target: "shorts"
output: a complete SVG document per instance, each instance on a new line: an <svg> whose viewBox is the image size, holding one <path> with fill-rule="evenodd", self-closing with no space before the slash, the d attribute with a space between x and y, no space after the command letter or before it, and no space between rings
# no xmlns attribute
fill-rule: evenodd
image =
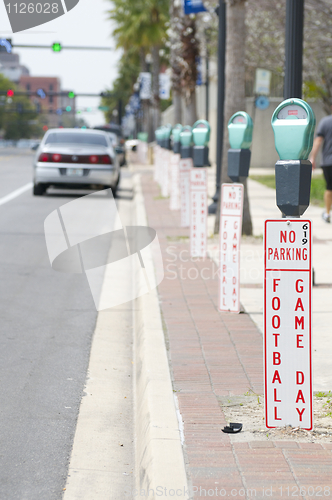
<svg viewBox="0 0 332 500"><path fill-rule="evenodd" d="M332 166L324 166L320 167L322 168L324 176L326 183L326 190L328 190L332 191Z"/></svg>

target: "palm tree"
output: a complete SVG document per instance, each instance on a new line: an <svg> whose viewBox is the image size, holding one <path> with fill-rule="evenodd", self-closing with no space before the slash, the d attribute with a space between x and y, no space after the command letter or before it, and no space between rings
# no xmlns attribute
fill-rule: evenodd
<svg viewBox="0 0 332 500"><path fill-rule="evenodd" d="M141 57L142 70L144 69L145 63L145 55L150 51L152 55L152 100L154 111L154 128L158 127L160 120L159 79L160 60L159 51L166 35L166 28L165 24L168 19L168 0L112 0L113 7L109 12L110 18L114 23L116 27L113 31L113 35L117 42L117 47L127 50L134 47L137 49Z"/></svg>

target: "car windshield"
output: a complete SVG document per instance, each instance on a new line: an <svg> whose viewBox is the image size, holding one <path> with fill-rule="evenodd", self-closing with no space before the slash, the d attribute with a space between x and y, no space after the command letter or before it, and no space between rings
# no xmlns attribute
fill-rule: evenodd
<svg viewBox="0 0 332 500"><path fill-rule="evenodd" d="M108 145L106 139L103 135L95 134L83 133L85 134L77 133L54 133L49 134L44 144L66 144L95 145L107 147Z"/></svg>

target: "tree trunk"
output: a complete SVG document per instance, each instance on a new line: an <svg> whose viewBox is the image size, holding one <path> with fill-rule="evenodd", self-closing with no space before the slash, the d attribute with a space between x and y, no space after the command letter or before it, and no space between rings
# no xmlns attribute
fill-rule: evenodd
<svg viewBox="0 0 332 500"><path fill-rule="evenodd" d="M153 46L151 53L152 53L152 92L153 114L153 126L155 131L160 125L161 116L160 115L160 108L159 85L160 61L159 50L159 46Z"/></svg>
<svg viewBox="0 0 332 500"><path fill-rule="evenodd" d="M170 62L172 70L172 98L174 109L174 119L175 123L182 123L182 97L181 74L182 70L180 60L181 62L181 50L182 46L181 41L182 24L184 15L181 1L177 0L171 0L170 5L170 30L169 34L170 42Z"/></svg>
<svg viewBox="0 0 332 500"><path fill-rule="evenodd" d="M188 125L192 126L197 120L196 99L196 93L195 91L190 94L190 98L186 98L185 115L185 124Z"/></svg>
<svg viewBox="0 0 332 500"><path fill-rule="evenodd" d="M227 174L228 162L227 158L229 145L227 124L230 118L236 111L245 111L245 10L245 0L228 0L227 5L226 24L227 22L226 39L226 58L225 81L225 92L224 141L221 178L221 183L231 182ZM248 235L252 235L252 225L247 188L247 184L245 181L244 186L244 203L242 233ZM219 221L220 211L218 206L215 228L215 233L219 232Z"/></svg>
<svg viewBox="0 0 332 500"><path fill-rule="evenodd" d="M182 124L182 99L181 92L177 92L173 87L172 95L172 99L174 108L174 120L175 124L179 123Z"/></svg>
<svg viewBox="0 0 332 500"><path fill-rule="evenodd" d="M197 59L199 56L199 43L197 35L195 17L191 18L190 16L185 16L181 35L182 47L182 84L186 107L185 110L185 124L192 125L197 120L196 105L196 92L197 70Z"/></svg>

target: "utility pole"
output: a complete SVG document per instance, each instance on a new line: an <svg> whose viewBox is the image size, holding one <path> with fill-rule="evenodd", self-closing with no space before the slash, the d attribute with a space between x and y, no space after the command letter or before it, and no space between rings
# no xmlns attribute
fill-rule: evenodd
<svg viewBox="0 0 332 500"><path fill-rule="evenodd" d="M206 30L205 34L206 46L206 56L205 60L206 64L205 72L206 76L205 84L206 90L206 107L205 105L206 111L206 121L209 121L209 46L208 48L209 40L208 33Z"/></svg>
<svg viewBox="0 0 332 500"><path fill-rule="evenodd" d="M304 0L286 0L286 22L285 57L285 69L284 92L284 99L293 98L293 97L302 98L302 71L303 49L303 35L304 13Z"/></svg>
<svg viewBox="0 0 332 500"><path fill-rule="evenodd" d="M217 210L217 206L221 188L221 180L222 160L223 148L224 126L224 110L225 88L225 63L226 41L226 4L224 0L219 0L219 6L216 10L219 17L218 42L218 71L217 116L217 141L216 164L216 191L213 197L213 202L209 207L209 214L215 214Z"/></svg>

